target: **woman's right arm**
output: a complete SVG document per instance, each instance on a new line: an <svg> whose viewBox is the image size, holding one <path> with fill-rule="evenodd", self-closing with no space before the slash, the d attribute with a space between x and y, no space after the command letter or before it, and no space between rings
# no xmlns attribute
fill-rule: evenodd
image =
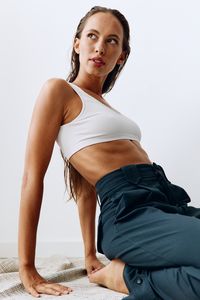
<svg viewBox="0 0 200 300"><path fill-rule="evenodd" d="M67 93L67 89L66 82L61 79L50 79L43 86L37 99L33 112L27 140L25 158L24 171L21 190L21 195L19 221L18 242L19 264L19 273L26 290L31 294L36 297L41 293L56 295L69 292L71 290L66 287L53 283L48 282L39 275L35 267L35 253L37 229L43 194L43 180L50 161L55 141L59 131L60 126L62 122L64 111L64 102L66 101Z"/></svg>

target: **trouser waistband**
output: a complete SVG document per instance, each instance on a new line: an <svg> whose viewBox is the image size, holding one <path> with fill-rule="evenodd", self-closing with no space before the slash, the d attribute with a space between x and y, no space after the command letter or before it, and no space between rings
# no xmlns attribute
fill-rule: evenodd
<svg viewBox="0 0 200 300"><path fill-rule="evenodd" d="M112 194L127 185L127 183L132 184L137 184L139 179L142 177L147 179L147 177L152 178L164 180L169 182L162 167L154 162L151 164L131 164L123 166L118 169L112 171L108 173L102 177L98 180L95 186L97 193L100 197L100 199L102 199Z"/></svg>

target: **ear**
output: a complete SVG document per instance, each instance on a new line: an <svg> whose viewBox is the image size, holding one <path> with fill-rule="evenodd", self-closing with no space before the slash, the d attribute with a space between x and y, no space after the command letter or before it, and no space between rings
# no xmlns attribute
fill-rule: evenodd
<svg viewBox="0 0 200 300"><path fill-rule="evenodd" d="M80 52L79 48L80 40L81 39L76 38L75 37L74 46L74 50L78 55Z"/></svg>
<svg viewBox="0 0 200 300"><path fill-rule="evenodd" d="M124 62L126 55L126 51L123 51L120 55L118 59L116 64L122 64Z"/></svg>

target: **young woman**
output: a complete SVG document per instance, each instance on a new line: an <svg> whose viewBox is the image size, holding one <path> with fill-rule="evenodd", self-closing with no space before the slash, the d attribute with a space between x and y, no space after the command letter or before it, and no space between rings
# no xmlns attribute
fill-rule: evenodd
<svg viewBox="0 0 200 300"><path fill-rule="evenodd" d="M85 265L90 281L129 295L125 299L160 299L187 300L200 299L200 242L200 209L187 205L191 200L184 189L171 183L167 178L162 167L151 161L140 143L141 131L137 124L110 106L102 96L111 89L124 66L130 53L129 38L129 26L127 20L119 11L95 6L81 19L75 35L72 56L72 70L67 80L51 79L44 84L35 105L28 137L21 197L19 232L19 245L20 277L27 291L35 297L42 293L56 295L70 293L72 289L47 281L39 275L34 265L37 227L43 192L43 181L51 156L55 140L60 147L65 162L65 178L70 187L70 197L75 199L78 207L85 252ZM98 226L97 250L112 261L105 267L96 257L95 238L95 215L97 199L101 209Z"/></svg>

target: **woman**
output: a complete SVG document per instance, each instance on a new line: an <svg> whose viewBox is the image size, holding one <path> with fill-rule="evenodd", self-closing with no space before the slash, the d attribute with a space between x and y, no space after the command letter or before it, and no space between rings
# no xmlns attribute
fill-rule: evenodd
<svg viewBox="0 0 200 300"><path fill-rule="evenodd" d="M80 22L74 40L72 56L72 69L67 82L61 79L51 79L45 83L36 102L28 137L21 197L19 232L20 277L27 291L37 298L42 293L56 295L70 293L72 289L47 281L38 274L34 264L37 227L43 191L43 179L49 163L55 141L59 144L65 163L65 178L67 183L66 171L69 170L70 197L74 198L77 202L84 244L85 264L90 281L128 295L125 299L191 299L199 299L200 295L200 243L197 243L200 232L200 210L186 204L191 201L184 189L171 183L167 178L161 166L151 162L147 154L140 145L141 135L140 129L136 123L121 114L109 105L101 95L111 90L126 62L130 52L129 39L129 26L126 19L119 11L100 7L93 7ZM106 267L96 258L95 237L95 222L96 200L100 200L101 211L99 216L97 248L99 252L105 254L111 261Z"/></svg>

